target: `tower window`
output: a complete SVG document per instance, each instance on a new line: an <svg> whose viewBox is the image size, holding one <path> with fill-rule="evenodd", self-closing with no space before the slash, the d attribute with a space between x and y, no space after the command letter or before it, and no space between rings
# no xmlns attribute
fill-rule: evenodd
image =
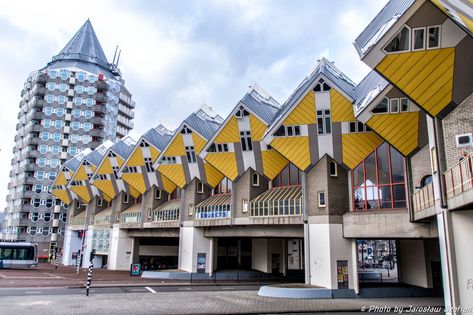
<svg viewBox="0 0 473 315"><path fill-rule="evenodd" d="M317 110L317 126L318 134L321 135L327 134L331 134L331 113L329 109L324 109L326 110Z"/></svg>
<svg viewBox="0 0 473 315"><path fill-rule="evenodd" d="M397 35L386 45L384 50L389 53L390 52L397 52L408 51L410 48L410 29L406 26L405 25Z"/></svg>
<svg viewBox="0 0 473 315"><path fill-rule="evenodd" d="M189 163L196 163L196 156L194 148L194 146L186 146L185 148L186 152L187 160Z"/></svg>
<svg viewBox="0 0 473 315"><path fill-rule="evenodd" d="M155 192L155 198L156 200L160 200L162 197L162 191L160 189L156 189Z"/></svg>
<svg viewBox="0 0 473 315"><path fill-rule="evenodd" d="M329 169L330 171L330 176L335 177L339 176L338 175L338 166L336 162L334 161L330 161Z"/></svg>
<svg viewBox="0 0 473 315"><path fill-rule="evenodd" d="M260 175L257 173L253 173L252 176L252 186L259 186L260 184Z"/></svg>
<svg viewBox="0 0 473 315"><path fill-rule="evenodd" d="M427 47L428 49L439 48L440 46L440 26L432 26L428 27L428 36Z"/></svg>
<svg viewBox="0 0 473 315"><path fill-rule="evenodd" d="M318 194L318 207L326 207L326 199L325 192L318 191L320 192L316 193Z"/></svg>
<svg viewBox="0 0 473 315"><path fill-rule="evenodd" d="M418 29L413 29L413 41L412 46L413 44L413 50L421 50L425 49L425 28L416 28Z"/></svg>
<svg viewBox="0 0 473 315"><path fill-rule="evenodd" d="M127 194L123 194L122 200L124 204L130 203L129 202L129 195Z"/></svg>
<svg viewBox="0 0 473 315"><path fill-rule="evenodd" d="M243 152L244 151L252 151L253 149L251 135L251 131L241 131L240 134L240 138Z"/></svg>
<svg viewBox="0 0 473 315"><path fill-rule="evenodd" d="M204 191L204 184L202 182L198 182L197 185L197 193L203 193Z"/></svg>

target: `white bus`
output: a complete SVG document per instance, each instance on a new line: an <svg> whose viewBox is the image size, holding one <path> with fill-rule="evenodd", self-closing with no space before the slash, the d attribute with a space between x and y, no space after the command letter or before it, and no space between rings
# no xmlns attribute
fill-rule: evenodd
<svg viewBox="0 0 473 315"><path fill-rule="evenodd" d="M0 269L4 268L19 269L28 269L37 267L38 261L37 255L38 251L38 247L36 243L20 242L0 242Z"/></svg>

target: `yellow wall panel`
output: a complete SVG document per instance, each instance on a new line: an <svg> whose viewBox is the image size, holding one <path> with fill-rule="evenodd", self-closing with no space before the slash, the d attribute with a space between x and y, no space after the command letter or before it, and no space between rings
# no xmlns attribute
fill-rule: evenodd
<svg viewBox="0 0 473 315"><path fill-rule="evenodd" d="M406 156L418 147L418 127L419 112L411 112L409 113L404 113L384 115L374 115L368 120L367 125L375 131L384 139Z"/></svg>
<svg viewBox="0 0 473 315"><path fill-rule="evenodd" d="M170 180L166 177L161 175L162 180L163 184L163 188L166 192L170 194L171 193L175 190L177 186Z"/></svg>
<svg viewBox="0 0 473 315"><path fill-rule="evenodd" d="M141 194L140 192L131 186L129 184L129 189L128 189L130 194L134 197L132 198L136 198L140 196Z"/></svg>
<svg viewBox="0 0 473 315"><path fill-rule="evenodd" d="M367 133L351 134L342 134L342 146L343 162L351 169L355 168L358 164L370 154L376 147L380 145L383 141L378 135L373 132L365 132Z"/></svg>
<svg viewBox="0 0 473 315"><path fill-rule="evenodd" d="M194 132L193 131L192 136L194 146L196 153L199 154L205 146L207 142L206 140Z"/></svg>
<svg viewBox="0 0 473 315"><path fill-rule="evenodd" d="M144 160L143 155L141 149L141 147L137 144L134 149L128 160L126 164L128 166L144 166Z"/></svg>
<svg viewBox="0 0 473 315"><path fill-rule="evenodd" d="M66 204L68 205L72 202L71 201L68 194L66 190L62 189L57 189L52 192L54 196L55 196L60 200Z"/></svg>
<svg viewBox="0 0 473 315"><path fill-rule="evenodd" d="M111 181L112 180L95 180L93 184L93 185L110 199L112 199L116 197L117 193L114 189L113 185Z"/></svg>
<svg viewBox="0 0 473 315"><path fill-rule="evenodd" d="M211 153L207 154L205 160L215 167L218 170L222 173L228 178L233 181L238 175L238 172L236 160L236 156L234 152L224 152L220 153Z"/></svg>
<svg viewBox="0 0 473 315"><path fill-rule="evenodd" d="M54 182L54 185L67 185L68 182L65 176L65 175L64 171L60 171Z"/></svg>
<svg viewBox="0 0 473 315"><path fill-rule="evenodd" d="M302 125L313 124L316 122L315 103L315 93L311 90L292 111L283 122L284 125Z"/></svg>
<svg viewBox="0 0 473 315"><path fill-rule="evenodd" d="M274 179L284 168L289 162L286 158L285 158L279 153L274 150L267 151L262 151L262 159L264 175L270 179Z"/></svg>
<svg viewBox="0 0 473 315"><path fill-rule="evenodd" d="M97 171L97 174L112 174L113 172L111 163L109 157L105 157L104 160Z"/></svg>
<svg viewBox="0 0 473 315"><path fill-rule="evenodd" d="M178 186L182 189L186 184L186 182L183 167L181 164L166 164L158 166L158 170L159 172L168 178Z"/></svg>
<svg viewBox="0 0 473 315"><path fill-rule="evenodd" d="M166 156L181 156L185 155L184 143L183 138L181 133L179 132L172 141L168 148L164 154Z"/></svg>
<svg viewBox="0 0 473 315"><path fill-rule="evenodd" d="M354 121L355 119L353 111L353 106L351 102L334 88L330 90L331 113L333 122L345 122Z"/></svg>
<svg viewBox="0 0 473 315"><path fill-rule="evenodd" d="M219 144L239 142L240 141L240 137L237 119L236 117L232 116L225 126L219 133L216 137L214 141L214 142Z"/></svg>
<svg viewBox="0 0 473 315"><path fill-rule="evenodd" d="M295 165L301 170L304 170L311 164L310 155L309 141L308 137L303 136L299 137L274 138L270 145L287 159Z"/></svg>
<svg viewBox="0 0 473 315"><path fill-rule="evenodd" d="M87 174L83 165L80 165L78 170L77 171L75 175L72 179L77 180L88 180L88 178Z"/></svg>
<svg viewBox="0 0 473 315"><path fill-rule="evenodd" d="M259 141L262 139L265 132L267 128L267 125L262 122L262 121L252 114L250 114L250 119L249 117L250 122L251 136L254 142L255 141Z"/></svg>
<svg viewBox="0 0 473 315"><path fill-rule="evenodd" d="M89 191L87 187L85 186L71 186L71 191L72 191L81 199L83 203L89 203L92 197L89 193Z"/></svg>
<svg viewBox="0 0 473 315"><path fill-rule="evenodd" d="M446 107L452 100L455 48L443 48L424 51L396 54L391 54L385 57L376 68L381 73L388 79L396 85L413 100L432 115L436 115Z"/></svg>
<svg viewBox="0 0 473 315"><path fill-rule="evenodd" d="M149 149L150 151L151 157L153 162L155 162L158 157L160 153L160 151L154 147L150 145Z"/></svg>
<svg viewBox="0 0 473 315"><path fill-rule="evenodd" d="M127 174L123 174L121 178L127 183L131 186L137 190L142 194L146 193L146 188L144 179L142 174L140 173L125 173Z"/></svg>
<svg viewBox="0 0 473 315"><path fill-rule="evenodd" d="M207 183L209 185L213 188L217 186L222 180L224 178L224 174L220 172L214 167L208 163L204 163L204 166Z"/></svg>

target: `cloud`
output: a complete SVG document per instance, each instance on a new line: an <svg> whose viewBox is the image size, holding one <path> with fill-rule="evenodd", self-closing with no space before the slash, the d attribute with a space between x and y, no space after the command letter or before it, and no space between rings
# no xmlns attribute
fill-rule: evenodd
<svg viewBox="0 0 473 315"><path fill-rule="evenodd" d="M0 92L2 96L2 114L0 118L0 129L3 140L1 145L0 160L5 167L0 170L0 210L4 204L7 187L21 88L30 72L45 66L52 56L58 53L83 23L89 17L104 50L110 61L117 43L122 50L120 66L128 88L136 100L135 138L160 122L174 128L201 103L207 103L224 117L253 83L257 83L282 103L313 68L317 60L324 56L335 62L337 66L355 81L359 81L369 70L358 58L352 42L387 1L373 0L323 1L247 0L225 1L216 0L158 1L139 0L135 1L113 0L70 2L52 0L46 5L37 1L18 0L3 3L0 13Z"/></svg>

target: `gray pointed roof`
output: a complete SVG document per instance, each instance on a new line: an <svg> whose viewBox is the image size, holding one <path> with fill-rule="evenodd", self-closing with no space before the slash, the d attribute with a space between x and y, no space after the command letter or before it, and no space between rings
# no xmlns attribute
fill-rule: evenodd
<svg viewBox="0 0 473 315"><path fill-rule="evenodd" d="M130 137L128 136L114 143L110 148L110 150L117 154L121 157L126 160L128 157L132 152L135 146L136 142Z"/></svg>
<svg viewBox="0 0 473 315"><path fill-rule="evenodd" d="M356 117L385 89L389 84L383 77L379 75L376 71L372 70L355 88L356 99L354 105L354 112Z"/></svg>
<svg viewBox="0 0 473 315"><path fill-rule="evenodd" d="M79 30L59 53L59 54L52 58L52 63L60 61L80 61L97 65L109 70L109 64L91 23L88 19Z"/></svg>
<svg viewBox="0 0 473 315"><path fill-rule="evenodd" d="M269 125L272 121L275 115L279 110L281 106L277 101L268 94L262 90L258 85L254 85L248 93L242 98L241 102L262 119Z"/></svg>
<svg viewBox="0 0 473 315"><path fill-rule="evenodd" d="M334 66L334 64L325 58L322 58L316 67L300 84L289 97L274 117L270 128L272 128L292 107L297 101L306 91L319 77L321 75L323 75L338 88L353 99L355 99L355 93L354 91L356 84L343 73Z"/></svg>
<svg viewBox="0 0 473 315"><path fill-rule="evenodd" d="M188 116L184 121L183 124L186 124L195 130L207 140L211 139L220 126L223 122L222 118L214 112L212 108L206 104L204 104L199 107L197 111Z"/></svg>
<svg viewBox="0 0 473 315"><path fill-rule="evenodd" d="M147 132L143 135L143 138L147 140L161 152L164 150L167 144L170 140L172 137L173 133L161 125L160 125L155 128L152 128Z"/></svg>
<svg viewBox="0 0 473 315"><path fill-rule="evenodd" d="M81 152L77 154L73 157L68 160L64 163L64 166L68 169L72 171L76 171L79 166L81 162L84 157L92 152L90 148L86 148Z"/></svg>
<svg viewBox="0 0 473 315"><path fill-rule="evenodd" d="M355 40L354 45L360 57L363 58L371 49L398 20L412 5L416 0L390 0L386 5Z"/></svg>

